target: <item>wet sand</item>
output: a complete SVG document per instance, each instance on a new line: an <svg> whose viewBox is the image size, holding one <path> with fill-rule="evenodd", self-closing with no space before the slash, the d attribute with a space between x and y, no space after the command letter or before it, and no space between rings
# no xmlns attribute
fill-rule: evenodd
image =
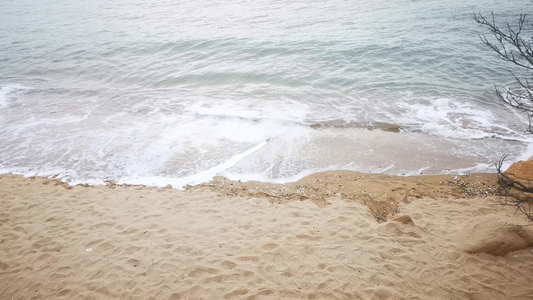
<svg viewBox="0 0 533 300"><path fill-rule="evenodd" d="M292 184L240 183L217 177L213 182L182 191L134 186L69 186L53 179L0 175L0 299L11 299L275 299L531 299L533 292L533 229L522 214L515 214L512 207L500 206L500 197L495 195L496 174L476 174L466 177L459 176L399 177L348 172L317 173Z"/></svg>

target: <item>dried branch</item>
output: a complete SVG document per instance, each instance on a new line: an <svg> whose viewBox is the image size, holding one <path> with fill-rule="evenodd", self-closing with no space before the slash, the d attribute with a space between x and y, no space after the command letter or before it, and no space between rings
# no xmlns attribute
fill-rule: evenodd
<svg viewBox="0 0 533 300"><path fill-rule="evenodd" d="M533 221L533 214L532 210L533 198L533 183L529 181L524 181L512 178L512 174L509 174L502 172L502 167L507 155L505 155L496 163L496 167L498 174L501 193L505 198L501 201L501 205L507 205L516 207L515 213L519 211L525 215L530 221ZM511 201L507 200L511 197Z"/></svg>
<svg viewBox="0 0 533 300"><path fill-rule="evenodd" d="M525 22L526 14L521 14L519 18L517 29L513 29L510 24L506 24L506 31L503 30L496 24L494 14L491 12L491 21L487 20L482 14L474 14L473 17L476 22L488 28L498 43L491 43L485 34L481 35L480 36L481 41L499 54L501 58L514 64L533 71L533 53L531 39L529 42L522 38L521 34L523 30ZM507 48L511 46L512 51Z"/></svg>
<svg viewBox="0 0 533 300"><path fill-rule="evenodd" d="M504 60L532 72L531 77L533 80L533 37L527 38L523 37L524 28L526 25L526 14L520 14L516 28L507 23L503 28L496 24L495 18L492 12L490 20L480 14L474 14L473 17L476 22L489 29L495 41L492 43L486 35L480 35L481 41L495 52ZM528 79L520 79L513 73L511 73L521 90L521 94L495 85L496 94L499 99L506 104L519 110L527 115L529 122L528 127L528 131L533 133L533 127L531 121L533 114L533 87ZM532 27L533 24L527 24Z"/></svg>

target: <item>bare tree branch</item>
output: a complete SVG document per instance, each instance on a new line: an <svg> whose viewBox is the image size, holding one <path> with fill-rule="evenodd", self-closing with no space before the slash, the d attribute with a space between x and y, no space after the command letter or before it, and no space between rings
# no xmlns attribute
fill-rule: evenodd
<svg viewBox="0 0 533 300"><path fill-rule="evenodd" d="M494 14L488 19L479 13L472 16L477 23L489 29L493 36L494 42L490 41L485 34L479 36L482 42L499 55L502 59L531 72L531 78L520 79L512 71L511 73L520 89L520 92L507 88L499 87L495 84L495 89L497 97L504 103L526 114L528 118L528 131L533 134L532 116L533 118L533 87L530 82L533 77L533 35L529 38L524 38L524 28L526 24L533 28L533 23L526 23L526 14L520 14L517 26L511 26L508 22L505 26L501 27L496 23ZM495 164L498 175L501 192L504 197L500 204L505 205L510 205L516 207L516 212L521 212L531 221L533 221L533 216L531 208L533 201L533 182L518 178L512 174L503 172L502 169L506 156L502 156L500 160Z"/></svg>
<svg viewBox="0 0 533 300"><path fill-rule="evenodd" d="M496 168L499 176L499 183L501 190L501 194L505 197L500 203L503 205L507 205L516 207L515 213L519 211L525 215L530 221L533 221L533 215L531 209L533 202L533 185L530 181L526 183L518 179L512 178L512 176L502 171L502 166L507 156L503 156L496 164ZM510 203L508 200L509 196L512 200Z"/></svg>
<svg viewBox="0 0 533 300"><path fill-rule="evenodd" d="M486 27L490 30L497 42L496 44L490 42L485 35L480 35L481 41L495 51L501 58L514 64L529 70L533 70L533 54L531 42L528 42L522 38L521 34L525 23L526 14L521 14L519 18L517 29L513 29L510 24L506 24L506 30L503 30L496 24L493 12L491 15L491 21L487 20L482 14L474 14L473 17L476 22ZM514 51L507 50L510 45Z"/></svg>
<svg viewBox="0 0 533 300"><path fill-rule="evenodd" d="M489 29L495 41L493 42L489 40L486 35L480 35L481 41L500 56L504 60L532 72L531 76L533 77L533 36L529 38L523 38L524 28L527 24L533 27L533 23L526 24L526 13L519 16L518 25L514 27L507 23L505 26L501 27L496 23L494 14L491 12L491 18L487 18L480 14L473 14L474 20L479 24ZM499 87L495 85L496 95L503 102L513 107L526 114L528 118L528 131L533 134L533 127L531 121L533 114L533 87L527 78L521 79L513 73L511 73L520 88L521 92L513 91L508 88Z"/></svg>

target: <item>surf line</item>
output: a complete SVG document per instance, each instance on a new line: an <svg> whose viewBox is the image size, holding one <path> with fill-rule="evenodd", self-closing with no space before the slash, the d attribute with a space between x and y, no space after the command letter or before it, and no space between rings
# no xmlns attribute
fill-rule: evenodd
<svg viewBox="0 0 533 300"><path fill-rule="evenodd" d="M209 181L222 172L230 168L246 157L251 155L265 146L269 139L263 141L251 148L241 153L235 155L222 163L204 171L185 177L171 179L157 176L155 177L131 178L125 178L117 183L122 184L146 184L146 181L151 181L153 186L164 186L169 184L174 188L183 190L185 186L200 184Z"/></svg>

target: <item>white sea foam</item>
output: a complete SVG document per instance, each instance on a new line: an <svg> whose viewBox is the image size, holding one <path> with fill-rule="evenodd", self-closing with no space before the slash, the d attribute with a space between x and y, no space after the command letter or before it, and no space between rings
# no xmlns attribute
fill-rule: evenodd
<svg viewBox="0 0 533 300"><path fill-rule="evenodd" d="M506 151L504 137L517 142L510 150L513 157L531 156L533 149L529 145L526 150L520 143L531 145L531 140L510 131L501 130L497 133L487 133L484 127L497 128L496 118L489 112L444 99L435 101L399 105L414 116L407 124L407 117L401 114L396 121L407 128L418 128L400 134L354 127L333 127L316 130L302 124L313 122L317 111L310 106L294 102L273 102L256 106L245 101L198 102L175 113L151 110L150 115L137 118L124 110L102 117L100 124L93 119L99 112L51 118L47 114L6 125L5 141L19 135L18 144L3 153L11 162L23 162L33 154L32 165L24 169L8 168L4 171L15 171L28 175L52 176L57 175L71 184L83 183L102 184L108 179L122 183L180 187L205 182L217 175L244 181L286 182L295 181L314 172L337 169L364 172L409 175L468 172L473 171L491 171L491 160L496 160L495 151ZM475 143L472 137L485 137L484 133L496 137ZM468 119L477 128L461 127ZM449 131L456 135L445 135Z"/></svg>
<svg viewBox="0 0 533 300"><path fill-rule="evenodd" d="M400 112L400 116L395 117L395 121L403 127L421 131L428 134L449 138L460 139L478 139L494 137L506 139L524 139L523 134L504 125L499 122L488 108L476 107L471 103L451 100L446 98L436 98L413 103L399 102L396 105Z"/></svg>
<svg viewBox="0 0 533 300"><path fill-rule="evenodd" d="M203 183L208 181L234 165L243 158L252 154L266 145L266 140L245 151L234 156L220 164L213 167L207 170L196 173L192 175L179 178L172 178L160 176L150 176L133 178L129 177L120 178L118 181L119 184L140 184L161 187L169 185L175 188L181 189L187 185L194 185Z"/></svg>
<svg viewBox="0 0 533 300"><path fill-rule="evenodd" d="M309 105L292 100L281 101L277 100L264 101L260 102L227 100L228 101L206 102L200 101L192 104L185 110L190 114L202 117L213 117L222 119L227 118L241 119L251 121L266 120L270 119L281 120L298 123L305 121L310 109Z"/></svg>
<svg viewBox="0 0 533 300"><path fill-rule="evenodd" d="M531 139L527 140L527 148L518 156L517 156L516 160L521 160L525 161L530 160L533 158L533 138L529 138Z"/></svg>
<svg viewBox="0 0 533 300"><path fill-rule="evenodd" d="M443 170L442 174L462 175L466 175L472 173L494 173L496 170L495 166L492 162L492 164L482 163L478 163L473 166L464 168L461 168L453 170ZM511 163L506 161L502 167L503 170L505 170L509 167Z"/></svg>
<svg viewBox="0 0 533 300"><path fill-rule="evenodd" d="M8 95L17 91L21 90L25 90L29 89L29 88L19 84L10 84L0 87L0 109L7 107L9 103L7 99L8 99Z"/></svg>

